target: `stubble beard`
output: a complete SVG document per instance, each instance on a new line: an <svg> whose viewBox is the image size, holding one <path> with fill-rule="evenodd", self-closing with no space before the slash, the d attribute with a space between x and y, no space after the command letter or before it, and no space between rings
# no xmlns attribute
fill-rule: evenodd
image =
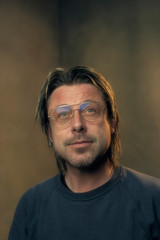
<svg viewBox="0 0 160 240"><path fill-rule="evenodd" d="M65 164L66 167L67 165L73 168L75 168L84 171L92 171L96 170L100 167L107 162L108 158L107 156L108 150L106 149L101 149L98 151L91 150L81 149L76 149L75 154L70 154L68 157L67 153L65 157L64 157L56 151L55 147L54 150L57 163L58 162L60 162ZM73 156L76 155L76 157Z"/></svg>

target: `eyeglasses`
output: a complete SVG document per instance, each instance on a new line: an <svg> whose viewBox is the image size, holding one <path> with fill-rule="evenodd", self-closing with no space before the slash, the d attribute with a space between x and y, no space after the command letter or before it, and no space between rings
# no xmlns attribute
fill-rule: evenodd
<svg viewBox="0 0 160 240"><path fill-rule="evenodd" d="M56 125L58 127L65 127L69 126L74 115L74 111L78 110L80 114L83 118L84 119L91 122L96 122L102 119L104 109L106 108L104 107L102 107L100 103L93 101L89 101L81 103L70 105L65 105L59 106L51 110L50 111L48 117L50 119L51 123Z"/></svg>

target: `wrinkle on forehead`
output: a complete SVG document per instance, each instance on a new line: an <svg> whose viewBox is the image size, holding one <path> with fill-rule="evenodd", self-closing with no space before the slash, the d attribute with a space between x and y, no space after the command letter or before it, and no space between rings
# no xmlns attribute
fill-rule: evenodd
<svg viewBox="0 0 160 240"><path fill-rule="evenodd" d="M72 86L65 85L58 87L51 95L48 101L48 110L52 108L54 108L61 105L69 105L81 103L81 102L91 100L97 101L101 103L105 103L104 102L101 92L93 85L89 84L80 84L76 85L70 85Z"/></svg>

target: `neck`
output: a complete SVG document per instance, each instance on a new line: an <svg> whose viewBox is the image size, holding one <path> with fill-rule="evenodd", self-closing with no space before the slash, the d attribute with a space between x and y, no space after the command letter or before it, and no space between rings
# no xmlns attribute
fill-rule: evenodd
<svg viewBox="0 0 160 240"><path fill-rule="evenodd" d="M106 161L102 166L94 171L86 171L81 169L75 168L67 164L67 171L65 176L65 180L67 185L70 189L72 191L76 193L81 193L90 191L95 189L106 183L112 176L114 171L114 168L112 164L108 161Z"/></svg>

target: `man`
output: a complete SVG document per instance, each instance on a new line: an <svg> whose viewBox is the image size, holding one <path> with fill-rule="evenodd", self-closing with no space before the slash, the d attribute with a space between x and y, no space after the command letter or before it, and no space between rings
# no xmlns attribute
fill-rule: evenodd
<svg viewBox="0 0 160 240"><path fill-rule="evenodd" d="M53 148L55 153L57 163L60 173L54 177L46 181L35 186L26 192L21 199L16 210L9 236L9 240L93 240L150 240L160 240L160 180L137 172L119 165L118 161L121 151L121 147L119 135L119 118L113 90L109 84L102 75L89 68L83 67L75 67L66 72L62 69L57 69L49 74L47 80L42 88L36 112L36 119L40 119L41 125L48 139L49 146Z"/></svg>

